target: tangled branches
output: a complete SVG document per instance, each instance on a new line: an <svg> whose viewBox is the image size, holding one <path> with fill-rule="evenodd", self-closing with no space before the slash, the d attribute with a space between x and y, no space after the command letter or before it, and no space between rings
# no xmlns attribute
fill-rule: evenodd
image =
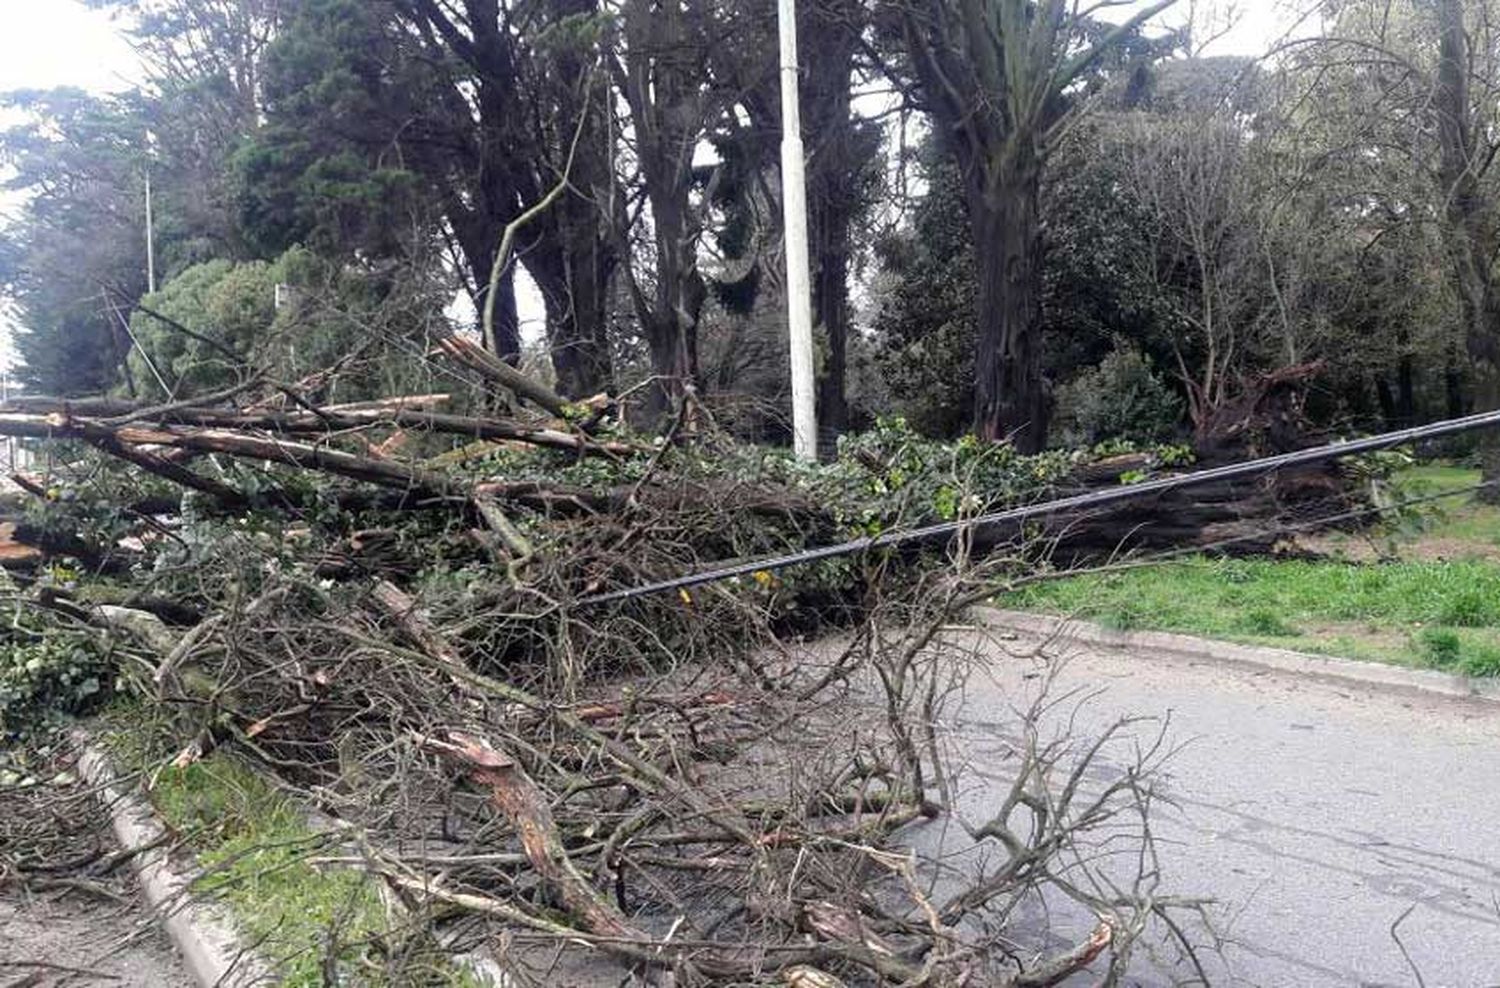
<svg viewBox="0 0 1500 988"><path fill-rule="evenodd" d="M592 964L605 959L654 984L1054 985L1088 969L1111 983L1127 970L1136 942L1181 903L1157 894L1149 813L1164 737L1131 723L1083 744L1048 725L1059 709L1044 656L1004 656L962 626L964 608L1031 563L1025 546L988 546L981 562L964 539L915 559L877 553L784 576L769 573L668 596L580 608L585 597L709 565L805 547L913 515L975 511L1067 468L966 451L932 491L898 478L929 467L906 445L885 456L866 446L810 483L796 465L704 435L687 448L610 433L599 409L562 406L543 390L525 396L563 417L533 422L438 413L442 394L327 408L305 399L287 411L247 389L150 408L109 401L18 405L0 414L0 430L75 440L195 494L178 512L134 510L115 525L89 526L54 478L31 486L74 524L69 534L130 575L125 584L35 578L30 599L129 646L129 682L172 722L170 761L187 765L216 750L256 769L334 822L342 850L316 844L322 861L367 873L438 942L488 940L520 983L551 949ZM994 735L1004 780L967 789L962 696L971 672L1001 661L1038 663L1037 690ZM1037 911L1073 917L1049 929ZM967 843L958 853L937 837L957 834Z"/></svg>
<svg viewBox="0 0 1500 988"><path fill-rule="evenodd" d="M1043 688L1002 738L1012 782L976 817L959 789L951 703L977 661L995 661L953 613L982 584L936 571L887 597L877 573L867 573L866 618L833 645L777 646L769 632L746 643L745 630L764 626L761 613L740 619L738 656L691 653L652 676L619 674L581 685L573 698L531 690L520 667L499 668L453 615L386 582L329 590L283 574L235 610L219 612L183 635L158 667L158 700L179 711L189 760L221 747L272 773L358 837L358 849L341 863L366 870L423 913L480 922L510 946L504 957L522 975L548 943L612 960L650 981L683 984L1058 984L1085 968L1121 973L1150 920L1173 904L1154 892L1149 823L1152 772L1164 753L1159 736L1111 779L1108 757L1132 735L1128 724L1081 747L1066 736L1044 740L1044 719L1057 702ZM1069 946L1052 947L1046 931L1026 928L1027 907L1079 904L1092 919ZM929 845L956 820L982 855L961 865ZM1142 869L1126 881L1116 865L1127 858Z"/></svg>

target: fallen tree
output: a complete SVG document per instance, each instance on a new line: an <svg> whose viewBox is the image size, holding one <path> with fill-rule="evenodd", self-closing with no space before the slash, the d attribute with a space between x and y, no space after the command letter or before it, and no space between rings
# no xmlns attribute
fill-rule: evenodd
<svg viewBox="0 0 1500 988"><path fill-rule="evenodd" d="M1082 970L1125 971L1136 943L1184 902L1146 887L1126 898L1092 894L1084 845L1150 847L1141 817L1160 750L1147 743L1137 773L1085 796L1076 783L1117 739L1080 750L1041 742L1042 697L1014 724L1022 788L980 820L958 813L942 728L944 703L974 648L955 627L966 603L1028 568L1041 542L1028 538L974 557L970 539L926 546L905 558L883 553L671 595L580 608L582 598L703 567L833 542L850 534L1047 496L1080 466L1076 457L1017 458L1002 447L938 454L899 429L853 443L839 462L813 471L699 429L692 442L651 443L613 430L598 408L535 421L451 413L452 396L417 395L329 407L279 388L245 387L153 406L102 398L68 402L29 398L0 410L0 433L51 441L50 473L23 485L47 532L73 538L35 551L82 568L64 582L40 570L10 595L30 616L18 634L71 637L171 725L146 774L218 756L249 763L360 837L349 861L385 885L442 941L460 916L510 943L572 945L661 984L1055 984ZM1010 864L954 879L939 862L914 855L903 836L924 821L956 822ZM1020 951L1010 915L1025 901L1072 909L1076 922ZM838 647L799 647L800 636L842 633ZM524 979L525 950L506 957ZM1046 806L1038 827L1016 817Z"/></svg>
<svg viewBox="0 0 1500 988"><path fill-rule="evenodd" d="M1000 571L959 561L889 595L873 583L868 617L834 645L764 656L750 673L748 652L776 647L775 637L757 633L736 662L687 645L675 672L600 681L576 698L522 684L538 669L497 668L454 612L386 584L319 591L290 572L264 582L255 597L183 631L128 609L104 609L92 620L159 659L143 690L176 711L180 742L160 757L181 767L217 752L269 771L358 838L359 851L340 863L365 870L441 926L460 916L482 919L511 945L504 961L525 984L529 955L515 944L551 944L611 959L647 981L692 984L812 984L1055 985L1084 970L1123 973L1142 937L1164 935L1190 958L1193 949L1174 916L1198 904L1157 890L1147 813L1155 768L1167 751L1160 728L1125 724L1083 744L1049 736L1044 720L1057 703L1042 683L1013 724L1015 786L961 813L952 786L962 765L942 753L945 700L961 682L977 644L954 618ZM961 826L990 862L971 873L915 853L907 841L922 821ZM1072 917L1051 929L1050 944L1022 950L1008 919L1024 901ZM1133 765L1113 783L1083 785L1106 757ZM1128 874L1095 862L1103 848L1142 862ZM739 635L758 626L742 616Z"/></svg>

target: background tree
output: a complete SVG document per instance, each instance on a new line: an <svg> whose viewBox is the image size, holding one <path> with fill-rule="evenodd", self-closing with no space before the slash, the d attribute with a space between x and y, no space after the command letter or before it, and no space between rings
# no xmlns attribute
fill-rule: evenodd
<svg viewBox="0 0 1500 988"><path fill-rule="evenodd" d="M1069 89L1107 53L1124 45L1141 26L1176 1L1157 0L1122 23L1096 31L1063 0L910 0L894 6L891 15L898 22L916 92L962 174L973 241L977 284L974 430L992 441L1010 437L1022 451L1035 451L1045 445L1048 408L1041 368L1043 271L1039 199L1045 162L1080 102Z"/></svg>
<svg viewBox="0 0 1500 988"><path fill-rule="evenodd" d="M0 135L0 162L12 173L4 187L24 197L21 216L4 230L0 275L20 326L15 345L22 362L18 377L29 387L45 393L69 395L107 391L131 346L124 318L147 285L144 180L148 162L145 121L138 108L123 100L94 97L75 90L11 93L6 106L23 115L23 121Z"/></svg>
<svg viewBox="0 0 1500 988"><path fill-rule="evenodd" d="M827 346L818 381L817 410L820 431L842 433L849 425L847 390L849 338L852 330L849 285L855 250L856 225L867 215L880 188L877 166L882 136L876 124L857 118L852 103L859 70L857 61L870 12L865 0L821 0L800 7L799 38L804 137L808 153L807 174L813 319Z"/></svg>
<svg viewBox="0 0 1500 988"><path fill-rule="evenodd" d="M1500 238L1496 223L1495 131L1500 45L1492 0L1384 3L1351 0L1333 7L1326 31L1296 48L1284 72L1295 88L1288 102L1297 125L1320 132L1322 159L1361 179L1361 195L1350 198L1349 209L1359 214L1372 245L1397 232L1409 247L1432 243L1423 229L1440 237L1445 256L1407 259L1410 271L1426 273L1431 263L1446 273L1453 334L1414 331L1410 326L1395 328L1407 338L1396 349L1408 351L1418 339L1432 346L1422 363L1442 375L1447 413L1456 414L1472 403L1490 409L1500 400L1495 365L1500 328L1493 269ZM1500 477L1500 454L1486 453L1486 477Z"/></svg>

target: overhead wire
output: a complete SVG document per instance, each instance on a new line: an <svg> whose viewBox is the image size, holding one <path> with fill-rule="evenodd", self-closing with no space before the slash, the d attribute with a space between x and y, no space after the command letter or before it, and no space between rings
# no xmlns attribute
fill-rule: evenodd
<svg viewBox="0 0 1500 988"><path fill-rule="evenodd" d="M1210 542L1172 548L1087 568L1051 571L1039 578L1046 579L1107 573L1165 564L1182 558L1212 554L1238 544L1304 532L1325 529L1343 522L1354 521L1374 515L1386 515L1421 505L1468 496L1487 490L1500 488L1500 479L1469 486L1409 497L1381 505L1369 505L1299 522L1286 523Z"/></svg>
<svg viewBox="0 0 1500 988"><path fill-rule="evenodd" d="M596 606L674 590L682 590L761 572L771 573L795 566L887 548L896 548L1080 509L1110 506L1221 481L1255 478L1289 468L1374 452L1500 425L1500 411L1492 411L1358 439L1343 441L1238 463L1015 507L983 515L879 534L779 555L758 558L585 597L574 603L574 607Z"/></svg>

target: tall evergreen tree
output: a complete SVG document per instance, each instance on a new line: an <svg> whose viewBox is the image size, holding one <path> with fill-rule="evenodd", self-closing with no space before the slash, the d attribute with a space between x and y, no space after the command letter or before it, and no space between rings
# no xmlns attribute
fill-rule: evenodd
<svg viewBox="0 0 1500 988"><path fill-rule="evenodd" d="M91 96L76 89L11 93L5 104L25 117L23 122L0 134L0 163L13 172L5 187L25 198L18 219L5 229L0 275L20 326L15 345L23 363L18 376L27 386L43 392L69 395L102 391L110 386L130 347L124 317L147 285L144 184L148 161L145 120L137 108L125 101Z"/></svg>
<svg viewBox="0 0 1500 988"><path fill-rule="evenodd" d="M1038 451L1046 441L1048 405L1042 374L1042 219L1039 208L1042 177L1047 160L1079 103L1071 89L1106 55L1124 45L1141 26L1176 1L1156 0L1121 24L1102 27L1072 14L1066 0L903 0L887 7L888 20L904 47L915 91L961 171L974 244L978 293L974 431L991 440L1011 438L1023 451Z"/></svg>

